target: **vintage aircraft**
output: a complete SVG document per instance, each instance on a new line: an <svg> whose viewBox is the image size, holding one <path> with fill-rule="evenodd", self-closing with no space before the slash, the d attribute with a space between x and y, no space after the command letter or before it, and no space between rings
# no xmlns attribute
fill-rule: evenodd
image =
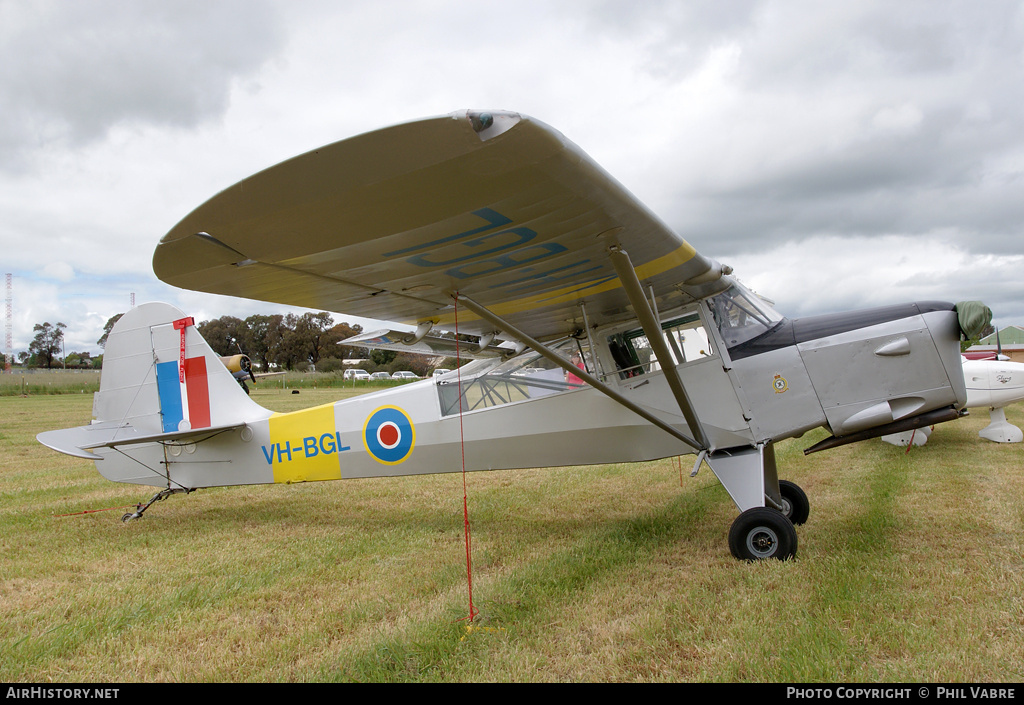
<svg viewBox="0 0 1024 705"><path fill-rule="evenodd" d="M39 434L39 440L53 449L92 460L110 480L156 486L162 489L126 521L171 494L212 486L638 461L695 453L694 474L706 462L741 512L728 532L730 549L738 559L789 558L797 553L796 530L808 518L809 500L796 484L778 479L773 444L824 425L833 435L805 453L956 418L967 399L958 347L961 332L956 305L923 301L836 315L787 320L732 276L730 268L697 253L564 136L541 122L513 112L460 112L364 134L314 150L249 177L198 207L161 239L153 259L158 277L179 287L411 324L414 332L378 331L376 344L459 354L474 361L447 375L294 413L273 414L247 398L183 312L161 302L142 305L125 314L109 335L93 425ZM456 331L462 341L436 335L439 330Z"/></svg>
<svg viewBox="0 0 1024 705"><path fill-rule="evenodd" d="M985 359L972 359L965 355L962 360L967 397L965 408L988 408L991 422L977 434L981 437L991 441L1003 443L1019 443L1024 441L1024 431L1006 420L1005 407L1024 400L1024 363L1000 359L993 355ZM883 440L894 445L903 446L913 445L920 446L926 443L930 434L929 427L893 434L883 435Z"/></svg>
<svg viewBox="0 0 1024 705"><path fill-rule="evenodd" d="M221 356L220 360L236 380L242 389L248 394L249 389L245 381L248 379L255 385L258 379L274 376L284 375L284 372L271 372L255 373L253 372L251 359L245 354L238 354L230 356Z"/></svg>
<svg viewBox="0 0 1024 705"><path fill-rule="evenodd" d="M237 381L244 391L249 392L245 380L248 379L254 384L256 384L256 377L252 369L251 359L247 356L242 354L227 356L220 356L220 360Z"/></svg>

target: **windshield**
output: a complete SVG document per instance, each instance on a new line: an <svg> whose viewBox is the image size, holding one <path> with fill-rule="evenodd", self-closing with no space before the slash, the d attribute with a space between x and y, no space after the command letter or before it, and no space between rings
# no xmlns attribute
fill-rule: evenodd
<svg viewBox="0 0 1024 705"><path fill-rule="evenodd" d="M726 291L709 299L709 305L715 322L728 349L760 335L775 326L783 317L761 298L739 285L734 285Z"/></svg>

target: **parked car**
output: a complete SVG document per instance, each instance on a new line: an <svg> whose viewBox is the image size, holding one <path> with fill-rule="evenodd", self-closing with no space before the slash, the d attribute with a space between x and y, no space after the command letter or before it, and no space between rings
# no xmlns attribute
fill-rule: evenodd
<svg viewBox="0 0 1024 705"><path fill-rule="evenodd" d="M348 380L350 379L355 380L369 380L371 377L367 371L360 369L349 369L344 372L343 379Z"/></svg>
<svg viewBox="0 0 1024 705"><path fill-rule="evenodd" d="M410 371L397 371L392 374L392 379L418 379L417 375Z"/></svg>
<svg viewBox="0 0 1024 705"><path fill-rule="evenodd" d="M546 368L534 367L526 367L515 371L511 374L518 376L522 376L534 374L540 372L544 372Z"/></svg>
<svg viewBox="0 0 1024 705"><path fill-rule="evenodd" d="M438 377L453 371L449 369L438 368L433 371L432 376L434 377Z"/></svg>
<svg viewBox="0 0 1024 705"><path fill-rule="evenodd" d="M391 380L392 376L388 373L384 371L379 371L371 374L370 377L373 380Z"/></svg>

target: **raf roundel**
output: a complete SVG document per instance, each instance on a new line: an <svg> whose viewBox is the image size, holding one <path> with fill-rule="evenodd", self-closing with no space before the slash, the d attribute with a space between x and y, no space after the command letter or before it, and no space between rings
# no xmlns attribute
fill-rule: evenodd
<svg viewBox="0 0 1024 705"><path fill-rule="evenodd" d="M374 459L385 464L395 464L403 462L412 452L415 442L415 430L411 421L404 411L396 407L381 407L373 412L368 418L364 428L363 438L366 449Z"/></svg>

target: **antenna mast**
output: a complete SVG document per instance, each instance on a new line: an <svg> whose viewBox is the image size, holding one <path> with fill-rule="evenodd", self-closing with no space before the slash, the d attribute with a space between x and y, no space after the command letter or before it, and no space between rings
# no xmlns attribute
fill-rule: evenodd
<svg viewBox="0 0 1024 705"><path fill-rule="evenodd" d="M13 353L13 294L13 273L6 273L6 327L5 354L4 373L11 373L11 368L12 364L11 360Z"/></svg>

